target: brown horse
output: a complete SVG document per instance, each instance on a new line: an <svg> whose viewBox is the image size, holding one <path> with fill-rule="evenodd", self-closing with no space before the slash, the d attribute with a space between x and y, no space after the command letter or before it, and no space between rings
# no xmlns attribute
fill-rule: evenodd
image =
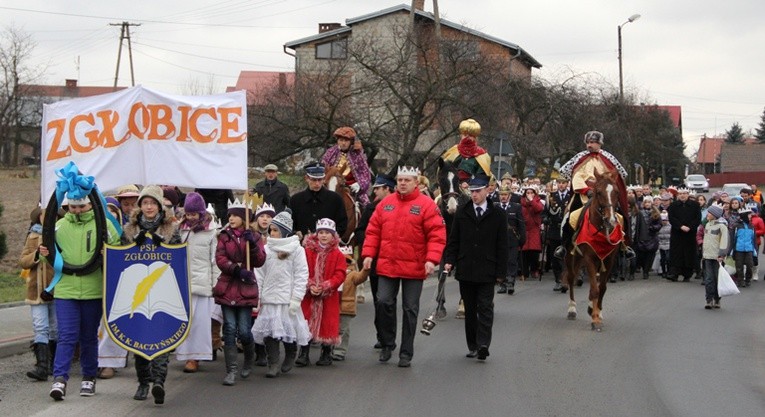
<svg viewBox="0 0 765 417"><path fill-rule="evenodd" d="M595 171L595 182L590 184L594 194L582 208L575 235L575 242L569 242L564 262L563 281L564 290L569 289L568 319L572 320L576 319L577 314L574 296L574 285L575 276L584 267L589 275L590 291L588 312L592 317L591 329L598 331L602 331L602 318L601 313L608 280L617 255L624 240L623 226L620 222L620 216L616 214L619 198L614 171L602 175Z"/></svg>
<svg viewBox="0 0 765 417"><path fill-rule="evenodd" d="M340 237L341 245L351 246L355 246L354 233L360 218L360 208L357 202L353 197L351 193L350 188L346 185L345 180L336 167L328 167L326 171L324 185L331 191L338 193L342 198L347 217L347 226L345 232Z"/></svg>

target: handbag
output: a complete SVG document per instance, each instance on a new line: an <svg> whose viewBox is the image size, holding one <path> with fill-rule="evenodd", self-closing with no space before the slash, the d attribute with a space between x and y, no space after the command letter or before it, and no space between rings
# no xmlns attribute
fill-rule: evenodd
<svg viewBox="0 0 765 417"><path fill-rule="evenodd" d="M721 297L732 295L739 294L740 292L738 288L725 268L721 266L718 270L718 274L717 287L718 296Z"/></svg>

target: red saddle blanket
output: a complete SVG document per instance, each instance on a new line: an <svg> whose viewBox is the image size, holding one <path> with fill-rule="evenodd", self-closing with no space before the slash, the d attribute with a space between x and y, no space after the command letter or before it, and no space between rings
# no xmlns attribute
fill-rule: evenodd
<svg viewBox="0 0 765 417"><path fill-rule="evenodd" d="M584 212L584 218L581 224L581 229L578 234L576 240L576 245L586 244L590 246L602 261L608 256L622 243L624 236L623 228L619 221L609 237L602 233L589 221L589 209Z"/></svg>

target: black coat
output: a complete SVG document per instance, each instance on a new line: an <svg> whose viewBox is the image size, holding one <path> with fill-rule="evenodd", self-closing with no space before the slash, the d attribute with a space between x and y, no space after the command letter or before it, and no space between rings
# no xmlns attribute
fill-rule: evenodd
<svg viewBox="0 0 765 417"><path fill-rule="evenodd" d="M561 224L563 220L566 208L570 201L573 193L568 190L564 198L556 191L549 196L548 203L545 208L546 216L546 236L547 240L556 243L561 241Z"/></svg>
<svg viewBox="0 0 765 417"><path fill-rule="evenodd" d="M480 283L492 283L504 278L507 270L508 250L507 217L504 211L491 204L487 205L486 212L477 220L474 205L470 202L459 207L455 215L444 253L445 262L456 268L456 279L460 281Z"/></svg>
<svg viewBox="0 0 765 417"><path fill-rule="evenodd" d="M525 243L526 235L525 221L522 212L522 206L518 203L510 201L504 211L506 215L507 219L508 243L508 248L517 247L521 247ZM495 203L496 207L502 210L502 206L501 203Z"/></svg>
<svg viewBox="0 0 765 417"><path fill-rule="evenodd" d="M696 233L701 220L701 209L697 202L689 200L682 202L678 200L674 202L669 206L668 213L668 219L671 225L670 244L670 266L677 268L691 269L696 265ZM691 229L687 232L680 231L683 225L687 226Z"/></svg>
<svg viewBox="0 0 765 417"><path fill-rule="evenodd" d="M256 184L253 191L263 196L263 201L274 206L276 213L283 211L285 207L288 207L290 203L290 195L287 185L277 179L273 181L264 180Z"/></svg>
<svg viewBox="0 0 765 417"><path fill-rule="evenodd" d="M322 218L329 218L335 221L337 234L341 235L345 232L347 225L347 217L343 201L339 194L322 187L318 192L311 191L309 188L297 193L291 197L289 206L292 211L292 216L294 224L293 229L295 232L300 231L305 235L315 231L316 222Z"/></svg>

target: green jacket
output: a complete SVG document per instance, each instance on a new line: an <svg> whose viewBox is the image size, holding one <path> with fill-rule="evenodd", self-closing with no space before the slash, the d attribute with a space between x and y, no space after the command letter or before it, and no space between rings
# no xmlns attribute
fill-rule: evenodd
<svg viewBox="0 0 765 417"><path fill-rule="evenodd" d="M68 213L56 223L56 240L64 260L71 265L82 265L93 255L97 236L94 212L92 210L76 216L72 213ZM78 276L64 274L54 290L54 297L58 299L89 300L103 298L103 270L100 268L89 274ZM107 220L106 224L108 232L108 243L112 245L119 245L120 237L112 224Z"/></svg>

